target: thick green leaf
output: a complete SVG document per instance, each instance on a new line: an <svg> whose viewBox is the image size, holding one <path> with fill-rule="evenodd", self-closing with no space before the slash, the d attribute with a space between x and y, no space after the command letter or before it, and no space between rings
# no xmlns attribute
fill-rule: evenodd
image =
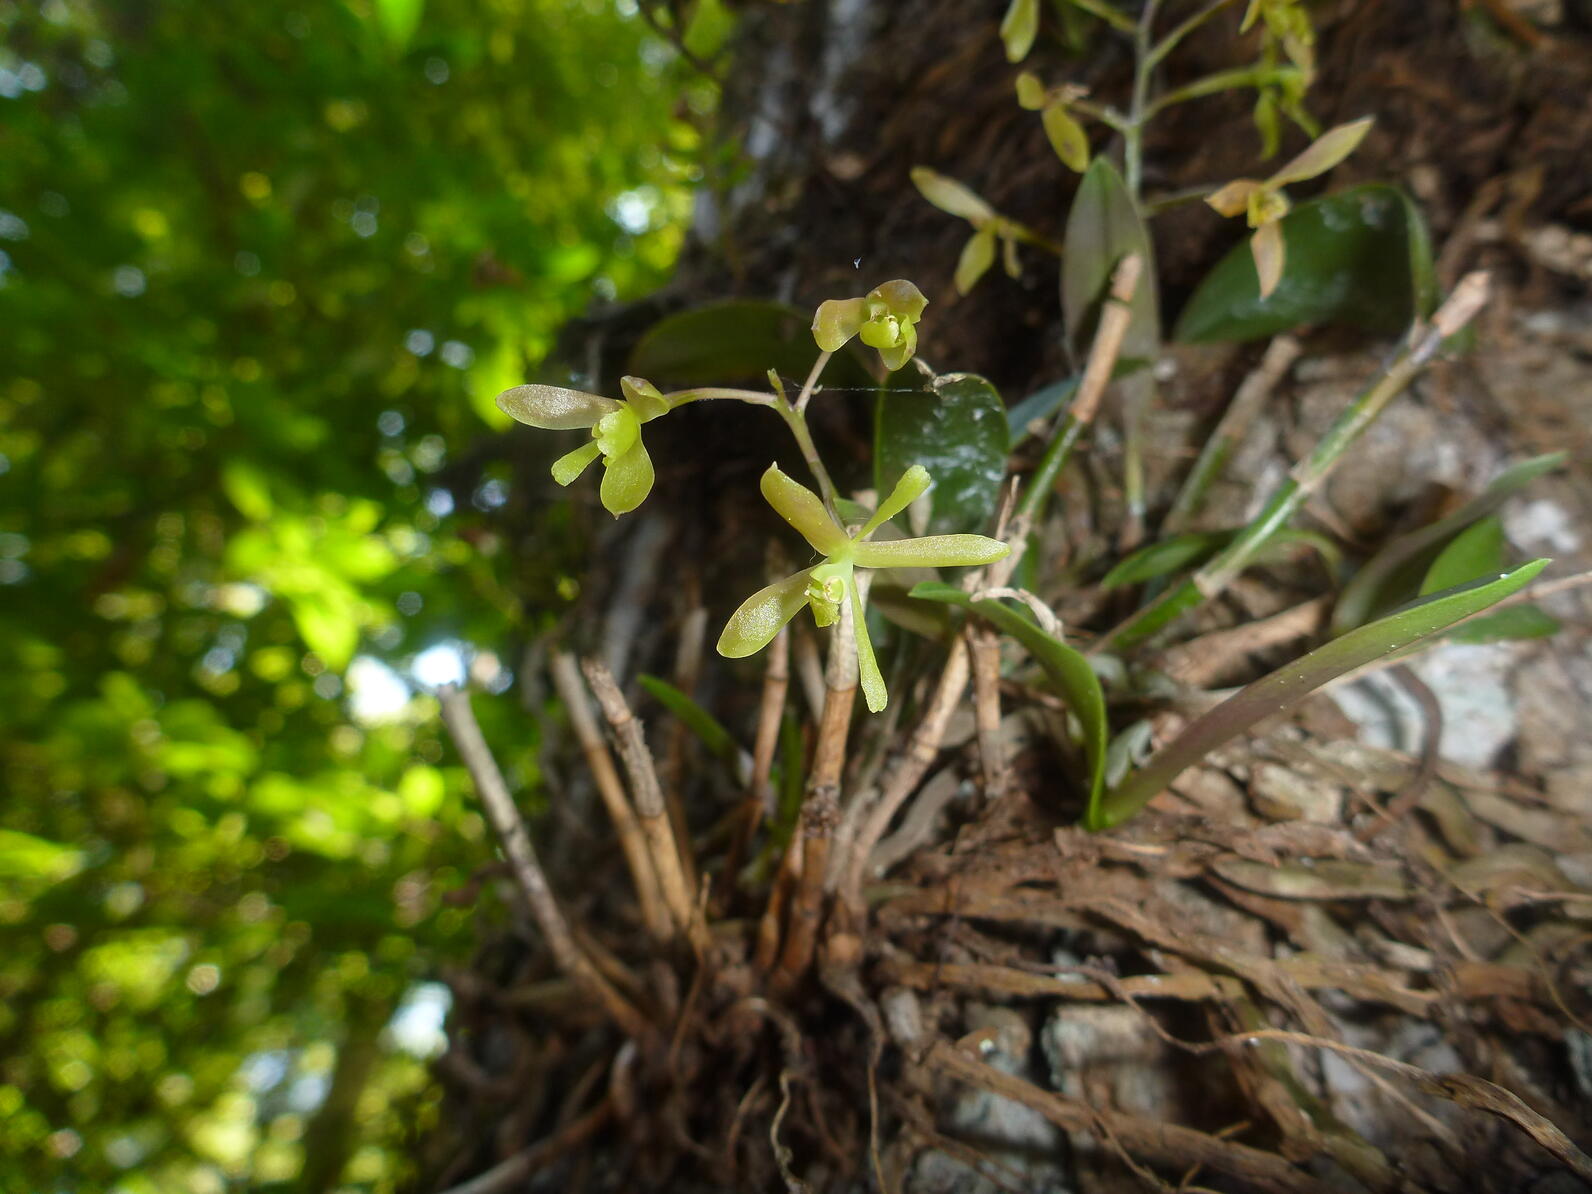
<svg viewBox="0 0 1592 1194"><path fill-rule="evenodd" d="M812 314L787 304L758 300L729 300L695 307L660 320L641 337L631 354L625 371L634 376L643 377L666 390L754 379L761 383L770 367L799 385L820 352L811 333ZM828 386L871 389L875 382L850 346L840 350L826 368L823 381Z"/></svg>
<svg viewBox="0 0 1592 1194"><path fill-rule="evenodd" d="M1481 519L1463 531L1446 545L1428 570L1420 588L1421 596L1471 582L1486 576L1497 574L1505 560L1505 537L1501 521L1495 514Z"/></svg>
<svg viewBox="0 0 1592 1194"><path fill-rule="evenodd" d="M1029 617L993 600L972 600L968 593L951 586L932 582L918 585L910 592L913 597L955 605L972 610L1021 643L1033 655L1067 703L1082 729L1084 751L1089 769L1086 824L1099 819L1108 753L1109 725L1106 712L1104 694L1098 677L1084 655L1042 630Z"/></svg>
<svg viewBox="0 0 1592 1194"><path fill-rule="evenodd" d="M1061 297L1068 345L1079 361L1087 351L1112 274L1120 260L1132 252L1140 254L1145 268L1131 304L1133 316L1121 346L1121 357L1154 360L1159 350L1160 332L1151 241L1132 196L1116 167L1106 158L1097 158L1083 175L1068 218L1061 271Z"/></svg>
<svg viewBox="0 0 1592 1194"><path fill-rule="evenodd" d="M1396 332L1434 309L1437 296L1428 231L1416 205L1399 187L1371 183L1298 205L1280 222L1286 246L1286 264L1279 286L1263 300L1247 236L1218 263L1196 290L1177 322L1173 338L1184 342L1241 341L1269 336L1307 324L1345 324L1373 331Z"/></svg>
<svg viewBox="0 0 1592 1194"><path fill-rule="evenodd" d="M1390 542L1371 558L1348 583L1333 610L1332 632L1340 634L1415 595L1425 574L1445 544L1470 525L1498 510L1510 496L1565 462L1565 453L1553 453L1522 461L1497 476L1483 492L1449 516Z"/></svg>
<svg viewBox="0 0 1592 1194"><path fill-rule="evenodd" d="M1102 802L1100 819L1085 824L1090 829L1110 828L1129 819L1188 767L1266 718L1285 711L1333 679L1384 657L1402 653L1520 590L1537 576L1550 561L1540 558L1498 578L1440 592L1333 640L1251 684L1189 725L1142 769L1112 791Z"/></svg>
<svg viewBox="0 0 1592 1194"><path fill-rule="evenodd" d="M987 380L972 374L942 374L922 391L892 391L880 394L876 409L875 440L875 483L880 493L887 493L911 465L923 465L932 476L930 530L937 532L969 532L984 529L996 507L1010 445L1007 415L999 394Z"/></svg>

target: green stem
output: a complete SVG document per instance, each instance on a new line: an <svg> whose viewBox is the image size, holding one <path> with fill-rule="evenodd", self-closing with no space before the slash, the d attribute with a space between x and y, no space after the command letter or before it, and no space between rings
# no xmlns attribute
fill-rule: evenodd
<svg viewBox="0 0 1592 1194"><path fill-rule="evenodd" d="M755 405L768 406L777 405L778 400L776 395L766 392L720 387L700 387L686 390L672 392L664 395L672 408L703 400L735 400Z"/></svg>
<svg viewBox="0 0 1592 1194"><path fill-rule="evenodd" d="M1171 107L1181 103L1226 91L1259 86L1298 76L1298 69L1291 66L1254 66L1213 73L1161 96L1147 106L1145 113L1146 120Z"/></svg>
<svg viewBox="0 0 1592 1194"><path fill-rule="evenodd" d="M802 409L787 403L777 404L773 407L785 421L797 443L811 472L818 484L825 507L838 524L842 523L838 512L837 501L838 494L827 470L819 457Z"/></svg>
<svg viewBox="0 0 1592 1194"><path fill-rule="evenodd" d="M1347 450L1395 398L1404 391L1440 348L1443 341L1467 324L1486 297L1486 283L1483 275L1472 275L1463 281L1434 317L1430 327L1412 338L1382 377L1357 397L1320 439L1311 455L1300 463L1259 514L1210 562L1101 638L1092 650L1123 649L1144 641L1184 613L1221 593L1247 568L1277 530L1288 524L1326 479Z"/></svg>
<svg viewBox="0 0 1592 1194"><path fill-rule="evenodd" d="M818 379L833 354L829 351L822 351L814 363L800 391L794 407L799 412L804 412L815 391Z"/></svg>
<svg viewBox="0 0 1592 1194"><path fill-rule="evenodd" d="M1143 133L1146 122L1150 87L1155 65L1151 36L1159 0L1145 0L1135 32L1135 66L1128 125L1123 131L1124 141L1125 179L1129 191L1136 203L1142 187L1142 149Z"/></svg>
<svg viewBox="0 0 1592 1194"><path fill-rule="evenodd" d="M1079 420L1070 411L1064 415L1023 495L1018 507L1018 515L1033 524L1041 518L1045 505L1060 473L1087 424Z"/></svg>

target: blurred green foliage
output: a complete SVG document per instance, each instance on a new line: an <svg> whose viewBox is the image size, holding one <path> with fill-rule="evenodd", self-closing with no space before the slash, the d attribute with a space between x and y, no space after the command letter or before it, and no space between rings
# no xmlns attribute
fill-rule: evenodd
<svg viewBox="0 0 1592 1194"><path fill-rule="evenodd" d="M439 901L492 853L458 770L445 764L431 703L410 682L415 656L457 666L446 643L477 644L476 676L501 691L524 561L509 561L488 520L506 498L494 395L532 372L562 321L591 302L635 293L657 283L676 253L697 141L692 119L713 102L628 8L590 0L0 0L0 659L0 1190L202 1194L240 1188L393 1190L435 1111L420 1044L384 1028L444 958L469 949L469 913ZM520 756L504 759L522 788L534 781L533 744L519 724ZM482 715L518 720L506 695Z"/></svg>

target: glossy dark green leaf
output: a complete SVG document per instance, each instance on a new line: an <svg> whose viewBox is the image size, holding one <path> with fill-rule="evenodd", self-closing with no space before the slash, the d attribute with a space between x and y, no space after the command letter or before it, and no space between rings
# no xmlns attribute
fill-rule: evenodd
<svg viewBox="0 0 1592 1194"><path fill-rule="evenodd" d="M1414 596L1433 561L1444 546L1465 528L1498 510L1504 502L1531 482L1564 464L1565 453L1553 453L1525 460L1500 473L1485 490L1449 516L1391 541L1362 566L1345 588L1334 608L1332 630L1339 635Z"/></svg>
<svg viewBox="0 0 1592 1194"><path fill-rule="evenodd" d="M1387 656L1400 654L1508 597L1530 583L1550 561L1540 558L1498 578L1440 592L1333 640L1251 684L1189 725L1140 771L1132 775L1103 799L1100 818L1088 828L1110 828L1130 818L1188 767L1265 718L1284 712L1333 679Z"/></svg>
<svg viewBox="0 0 1592 1194"><path fill-rule="evenodd" d="M666 390L753 380L762 383L770 367L777 370L791 384L800 385L819 354L811 331L812 313L786 304L759 300L731 300L700 305L660 320L645 333L633 349L626 369L629 374L647 379ZM854 351L855 340L837 353L825 370L823 381L829 386L871 388L875 382Z"/></svg>
<svg viewBox="0 0 1592 1194"><path fill-rule="evenodd" d="M1174 330L1174 339L1187 342L1240 341L1266 337L1308 324L1342 324L1387 333L1402 331L1415 317L1431 314L1437 299L1429 236L1422 215L1401 188L1371 183L1297 205L1281 222L1286 248L1286 266L1276 291L1262 300L1247 234L1207 275L1185 307Z"/></svg>
<svg viewBox="0 0 1592 1194"><path fill-rule="evenodd" d="M1089 770L1085 822L1092 825L1099 819L1108 751L1109 727L1101 682L1085 656L1038 627L1026 613L1020 613L995 600L974 600L961 589L938 583L924 583L913 588L911 596L970 609L1022 644L1035 658L1074 714L1082 731L1084 753Z"/></svg>
<svg viewBox="0 0 1592 1194"><path fill-rule="evenodd" d="M1152 243L1131 194L1116 167L1103 156L1092 163L1081 180L1069 214L1062 261L1061 294L1067 345L1080 361L1087 351L1112 274L1121 259L1131 253L1140 254L1145 268L1131 304L1133 316L1121 347L1122 357L1154 360L1159 351L1160 333Z"/></svg>
<svg viewBox="0 0 1592 1194"><path fill-rule="evenodd" d="M999 394L986 379L972 374L943 374L921 391L882 392L876 406L874 478L880 494L887 493L908 467L918 463L932 475L930 530L938 533L979 532L985 530L996 507L1010 447L1007 414Z"/></svg>

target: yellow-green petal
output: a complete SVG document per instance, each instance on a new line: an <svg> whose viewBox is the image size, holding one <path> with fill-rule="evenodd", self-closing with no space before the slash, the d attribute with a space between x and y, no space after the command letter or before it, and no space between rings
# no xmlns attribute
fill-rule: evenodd
<svg viewBox="0 0 1592 1194"><path fill-rule="evenodd" d="M654 467L644 446L639 437L629 449L616 457L605 460L605 471L600 490L600 498L603 506L616 517L635 510L649 494L654 482Z"/></svg>
<svg viewBox="0 0 1592 1194"><path fill-rule="evenodd" d="M600 453L599 445L595 441L591 441L561 457L553 463L551 471L554 480L561 486L568 486L581 475Z"/></svg>
<svg viewBox="0 0 1592 1194"><path fill-rule="evenodd" d="M841 300L828 300L821 304L817 310L812 327L815 342L822 351L835 352L857 334L866 317L865 300L861 297Z"/></svg>
<svg viewBox="0 0 1592 1194"><path fill-rule="evenodd" d="M1010 545L985 536L969 534L951 534L882 542L857 543L853 549L853 563L863 568L944 567L984 565L1009 555Z"/></svg>
<svg viewBox="0 0 1592 1194"><path fill-rule="evenodd" d="M900 326L900 340L896 345L878 349L881 361L887 370L893 372L903 367L915 354L918 338L915 324L903 322Z"/></svg>
<svg viewBox="0 0 1592 1194"><path fill-rule="evenodd" d="M995 217L995 211L989 204L963 184L926 167L916 166L910 170L911 180L926 200L934 206L947 213L967 220L977 227Z"/></svg>
<svg viewBox="0 0 1592 1194"><path fill-rule="evenodd" d="M742 658L753 654L767 645L807 602L806 590L812 570L807 569L769 585L750 596L733 614L726 625L717 644L718 653L729 658Z"/></svg>
<svg viewBox="0 0 1592 1194"><path fill-rule="evenodd" d="M920 319L929 302L915 284L905 279L894 279L881 284L869 293L868 298L882 301L889 312L905 320L915 322Z"/></svg>
<svg viewBox="0 0 1592 1194"><path fill-rule="evenodd" d="M628 376L621 378L621 387L627 401L642 423L647 422L667 413L671 409L668 401L656 386L642 378Z"/></svg>
<svg viewBox="0 0 1592 1194"><path fill-rule="evenodd" d="M619 409L622 405L614 400L584 392L555 386L527 384L504 391L495 399L499 408L516 420L541 429L566 430L589 428L605 415Z"/></svg>
<svg viewBox="0 0 1592 1194"><path fill-rule="evenodd" d="M995 228L991 225L985 225L977 230L964 245L955 270L954 283L959 293L966 295L993 263L996 252Z"/></svg>
<svg viewBox="0 0 1592 1194"><path fill-rule="evenodd" d="M760 479L760 489L768 502L815 550L827 557L844 547L849 542L843 530L836 524L817 495L782 472L777 466L771 464Z"/></svg>
<svg viewBox="0 0 1592 1194"><path fill-rule="evenodd" d="M886 686L873 649L866 625L865 610L855 583L847 585L850 596L861 686L870 712L877 713L886 707L888 699Z"/></svg>
<svg viewBox="0 0 1592 1194"><path fill-rule="evenodd" d="M933 482L931 476L922 465L913 465L904 472L889 494L862 528L857 537L859 541L864 540L886 522L900 513L927 490Z"/></svg>
<svg viewBox="0 0 1592 1194"><path fill-rule="evenodd" d="M1318 176L1330 170L1352 153L1369 131L1373 123L1373 117L1365 118L1333 127L1325 132L1303 151L1268 179L1268 185L1275 188Z"/></svg>

